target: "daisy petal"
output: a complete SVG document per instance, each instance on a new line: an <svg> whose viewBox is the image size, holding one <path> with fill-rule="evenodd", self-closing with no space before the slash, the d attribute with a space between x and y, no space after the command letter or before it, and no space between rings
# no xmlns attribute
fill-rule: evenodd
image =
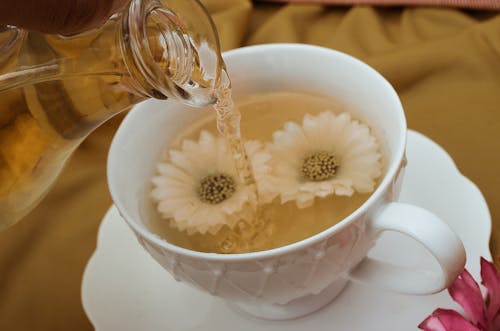
<svg viewBox="0 0 500 331"><path fill-rule="evenodd" d="M457 312L453 310L443 309L438 309L433 312L431 316L427 317L423 322L418 325L418 328L427 331L482 331L473 325L461 315Z"/></svg>
<svg viewBox="0 0 500 331"><path fill-rule="evenodd" d="M183 140L180 150L169 150L168 159L158 163L157 173L151 180L153 186L151 195L157 204L157 209L164 219L168 220L172 227L189 234L200 233L209 233L214 234L226 225L232 228L241 220L251 220L254 214L253 210L256 202L255 186L243 185L237 173L233 157L228 152L226 142L222 137L216 136L207 131L201 131L198 141ZM272 168L269 164L271 157L262 144L258 142L250 141L245 144L247 152L257 183L257 190L270 201L275 196L268 192L273 185L274 181L268 178ZM212 204L201 200L198 192L201 179L221 173L235 182L234 191L220 203Z"/></svg>
<svg viewBox="0 0 500 331"><path fill-rule="evenodd" d="M500 314L499 314L495 316L492 322L492 330L500 330Z"/></svg>
<svg viewBox="0 0 500 331"><path fill-rule="evenodd" d="M448 289L451 296L458 304L460 304L472 322L472 323L481 327L486 327L486 317L485 304L478 284L477 283L465 268L464 271L460 274L452 285Z"/></svg>
<svg viewBox="0 0 500 331"><path fill-rule="evenodd" d="M269 185L280 197L282 202L294 200L299 208L307 207L314 203L315 197L324 198L333 194L337 195L350 196L355 192L368 193L375 189L376 179L382 174L381 167L379 146L369 127L355 120L347 113L336 114L326 111L316 115L306 114L303 119L301 125L291 122L287 122L282 130L274 133L272 142L268 147L272 157L270 162L275 180L275 185ZM319 152L330 154L339 162L338 167L333 174L321 174L322 180L310 180L304 177L304 161ZM318 169L319 164L311 163L312 169Z"/></svg>

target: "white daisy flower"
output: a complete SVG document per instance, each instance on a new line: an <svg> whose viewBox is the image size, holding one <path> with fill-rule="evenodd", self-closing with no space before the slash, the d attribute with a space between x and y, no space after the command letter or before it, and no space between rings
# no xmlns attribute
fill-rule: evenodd
<svg viewBox="0 0 500 331"><path fill-rule="evenodd" d="M240 221L249 221L253 219L257 203L254 185L244 185L238 175L233 158L227 147L225 140L221 137L215 137L207 131L202 131L198 142L187 140L183 141L181 150L169 150L169 159L157 164L158 173L152 180L153 185L152 196L157 203L157 208L162 217L169 220L172 226L182 231L186 231L190 234L195 233L209 233L214 234L219 231L222 226L226 225L232 228ZM268 163L270 156L264 149L261 143L256 141L247 141L245 147L257 182L269 173L271 169ZM261 192L264 199L272 199L270 193Z"/></svg>
<svg viewBox="0 0 500 331"><path fill-rule="evenodd" d="M371 133L369 127L351 118L346 112L338 115L327 111L314 116L308 114L303 118L302 126L293 122L287 122L282 131L275 132L273 136L273 143L269 144L269 148L271 155L272 177L268 177L268 181L272 181L273 185L267 184L279 192L282 203L295 200L297 207L304 208L313 204L315 197L325 197L333 194L351 196L354 192L367 193L373 191L376 183L376 179L381 175L381 157L380 150L377 140Z"/></svg>

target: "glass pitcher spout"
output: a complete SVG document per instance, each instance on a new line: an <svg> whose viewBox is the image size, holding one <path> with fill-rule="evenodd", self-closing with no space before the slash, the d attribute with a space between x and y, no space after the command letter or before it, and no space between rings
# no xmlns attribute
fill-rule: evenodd
<svg viewBox="0 0 500 331"><path fill-rule="evenodd" d="M71 37L56 36L24 31L15 27L5 27L0 32L0 230L14 223L32 209L43 196L54 181L70 154L89 133L112 116L148 98L166 99L171 98L193 106L205 106L214 102L224 69L217 36L213 23L203 7L197 0L132 0L127 8L111 17L101 28Z"/></svg>

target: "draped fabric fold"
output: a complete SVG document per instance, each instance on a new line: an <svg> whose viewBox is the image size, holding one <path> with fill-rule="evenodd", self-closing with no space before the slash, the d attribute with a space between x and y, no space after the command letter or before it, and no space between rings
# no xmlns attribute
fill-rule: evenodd
<svg viewBox="0 0 500 331"><path fill-rule="evenodd" d="M386 6L431 6L450 7L459 8L482 9L491 10L500 9L500 2L497 0L257 0L260 1L281 2L298 3L314 3L332 5L363 5Z"/></svg>

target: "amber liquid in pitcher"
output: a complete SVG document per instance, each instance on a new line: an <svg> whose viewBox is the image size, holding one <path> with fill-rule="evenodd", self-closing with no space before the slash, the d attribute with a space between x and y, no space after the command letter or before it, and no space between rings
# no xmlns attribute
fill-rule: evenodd
<svg viewBox="0 0 500 331"><path fill-rule="evenodd" d="M9 72L9 67L47 62L44 66L28 69L32 71L29 78L33 83L26 85L24 81L19 82L20 87L0 91L0 228L23 216L36 201L40 199L58 174L66 159L91 129L99 125L103 120L103 111L110 115L132 103L133 95L118 85L123 78L118 67L106 67L105 65L116 65L120 61L111 61L116 51L115 47L100 47L102 42L114 44L114 40L109 40L115 33L91 34L73 41L63 41L56 37L33 33L21 36L24 40L20 49L13 49L10 58L5 58L0 69L2 73ZM77 52L81 53L76 61L57 61ZM51 81L43 81L48 72L54 74ZM106 59L96 62L97 58Z"/></svg>
<svg viewBox="0 0 500 331"><path fill-rule="evenodd" d="M210 20L199 3L186 1L170 2L177 10L197 17L192 26L167 7L167 3L155 0L133 0L130 9L111 18L102 28L69 38L24 31L9 26L0 31L0 230L17 221L34 207L54 181L70 154L91 131L115 114L130 107L144 99L152 97L162 99L172 97L192 105L205 105L215 102L215 90L223 64L215 32L210 36ZM208 25L206 29L196 33L189 29L199 28Z"/></svg>

